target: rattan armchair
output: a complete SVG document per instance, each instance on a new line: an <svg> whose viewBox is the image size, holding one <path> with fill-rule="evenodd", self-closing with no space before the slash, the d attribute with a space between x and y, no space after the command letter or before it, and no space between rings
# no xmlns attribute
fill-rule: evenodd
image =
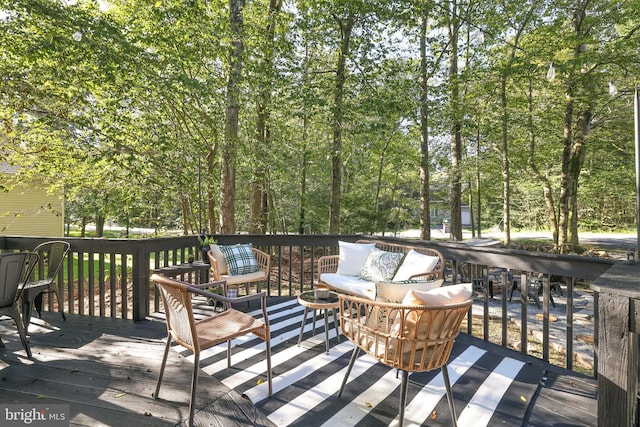
<svg viewBox="0 0 640 427"><path fill-rule="evenodd" d="M220 260L211 249L207 253L211 266L210 271L211 280L216 281L225 280L228 285L244 285L246 294L249 294L249 288L250 284L256 283L257 292L260 292L260 283L265 281L268 287L271 259L269 254L256 248L252 248L253 254L256 260L259 270L255 273L236 275L231 275L226 272L226 267L222 272L220 268ZM221 261L224 263L224 257Z"/></svg>
<svg viewBox="0 0 640 427"><path fill-rule="evenodd" d="M456 416L446 363L450 356L454 341L458 334L460 326L474 300L466 296L464 301L447 305L430 306L422 305L408 305L375 301L364 298L340 294L340 322L343 335L355 344L354 350L338 396L342 394L352 368L361 349L373 357L379 362L402 371L399 413L400 425L403 425L407 390L408 372L421 372L441 368L445 385L448 402L454 425L456 425Z"/></svg>
<svg viewBox="0 0 640 427"><path fill-rule="evenodd" d="M227 341L227 365L231 366L231 340L236 337L249 334L253 334L265 341L266 345L267 376L268 384L268 396L272 395L270 332L266 307L266 296L264 292L236 298L230 298L205 291L205 288L221 286L226 287L225 281L194 285L161 275L155 274L150 277L159 289L163 302L168 332L168 336L154 397L157 400L172 339L194 353L194 363L192 379L189 420L188 425L192 427L195 409L195 400L198 380L200 352L206 349ZM229 308L204 319L196 321L194 317L191 298L193 293L224 302ZM232 304L251 301L261 299L263 319L261 320L231 308Z"/></svg>

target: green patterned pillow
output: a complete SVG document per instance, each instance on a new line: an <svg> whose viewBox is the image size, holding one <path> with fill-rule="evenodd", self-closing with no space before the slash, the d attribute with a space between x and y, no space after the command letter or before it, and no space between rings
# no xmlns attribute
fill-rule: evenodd
<svg viewBox="0 0 640 427"><path fill-rule="evenodd" d="M225 261L227 265L229 275L233 276L253 273L259 271L259 267L253 253L252 244L237 244L235 245L219 245L220 249L224 255Z"/></svg>
<svg viewBox="0 0 640 427"><path fill-rule="evenodd" d="M402 261L404 253L388 252L375 248L374 247L369 254L364 267L359 275L360 279L376 282L380 281L385 282L391 280Z"/></svg>

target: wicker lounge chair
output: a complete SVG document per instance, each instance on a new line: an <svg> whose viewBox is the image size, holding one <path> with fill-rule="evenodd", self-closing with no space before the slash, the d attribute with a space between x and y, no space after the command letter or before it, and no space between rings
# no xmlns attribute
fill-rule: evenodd
<svg viewBox="0 0 640 427"><path fill-rule="evenodd" d="M402 304L388 303L342 294L340 296L340 320L343 333L355 346L348 368L338 395L341 395L353 366L361 349L380 362L388 366L402 371L402 380L400 392L399 421L403 426L407 389L408 372L421 372L441 368L446 390L446 394L454 425L456 425L456 414L446 365L461 324L473 302L470 285L455 285L439 289L468 286L463 302L455 302L449 305L406 305L404 300Z"/></svg>

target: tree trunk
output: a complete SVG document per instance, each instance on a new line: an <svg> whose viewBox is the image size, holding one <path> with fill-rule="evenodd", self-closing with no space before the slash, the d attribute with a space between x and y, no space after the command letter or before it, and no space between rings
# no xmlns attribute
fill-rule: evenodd
<svg viewBox="0 0 640 427"><path fill-rule="evenodd" d="M579 245L578 230L578 184L580 173L586 157L586 137L589 131L592 117L591 111L587 110L579 113L577 119L574 141L572 148L570 167L569 182L570 194L568 226L567 232L568 244L571 251L575 251Z"/></svg>
<svg viewBox="0 0 640 427"><path fill-rule="evenodd" d="M578 213L577 209L578 187L579 178L586 154L586 137L589 132L593 115L591 103L584 99L577 105L579 109L574 129L574 117L575 97L578 87L578 78L581 82L583 91L588 99L595 90L589 87L589 77L572 73L568 78L566 87L567 99L565 110L562 166L560 187L558 248L561 253L575 252L579 243L578 234ZM579 40L587 35L590 29L585 23L586 17L586 3L581 5L582 9L574 11L572 18L576 38ZM581 43L574 48L574 58L578 59L582 55L583 49Z"/></svg>
<svg viewBox="0 0 640 427"><path fill-rule="evenodd" d="M242 72L244 47L243 36L243 21L242 10L244 6L244 0L229 0L230 10L231 46L227 87L227 93L225 119L225 131L222 156L221 173L221 224L220 231L224 234L232 234L236 233L235 214L235 183L238 136L239 101L239 84Z"/></svg>
<svg viewBox="0 0 640 427"><path fill-rule="evenodd" d="M336 81L334 95L333 120L333 132L332 151L331 155L332 163L331 199L330 208L329 234L339 234L340 230L340 213L341 191L342 167L341 162L342 140L342 127L344 86L346 79L346 60L349 54L349 50L351 33L355 20L353 16L348 16L345 21L335 15L334 16L339 26L341 39L340 48L336 70Z"/></svg>
<svg viewBox="0 0 640 427"><path fill-rule="evenodd" d="M207 207L208 229L210 233L215 233L218 231L216 227L216 215L215 190L214 184L210 179L206 179L207 201ZM206 158L206 163L207 177L211 177L214 176L215 168L216 150L214 148L218 146L217 142L208 152Z"/></svg>
<svg viewBox="0 0 640 427"><path fill-rule="evenodd" d="M429 124L427 60L426 45L428 22L429 17L427 11L422 17L420 39L420 72L421 90L420 97L421 141L420 164L420 238L423 240L431 240L430 193L429 152L429 137L428 128Z"/></svg>
<svg viewBox="0 0 640 427"><path fill-rule="evenodd" d="M450 239L456 241L462 240L461 207L462 192L461 175L462 147L462 142L460 116L460 94L458 77L458 56L459 22L456 3L452 2L450 14L450 20L448 28L449 44L449 66L451 126L450 145L450 157L451 161L450 170Z"/></svg>
<svg viewBox="0 0 640 427"><path fill-rule="evenodd" d="M302 139L302 153L301 166L300 189L299 221L299 225L298 230L299 234L305 234L305 217L306 199L307 177L307 167L308 169L307 160L307 117L306 110L303 114Z"/></svg>
<svg viewBox="0 0 640 427"><path fill-rule="evenodd" d="M510 183L508 145L508 123L507 98L506 91L507 77L505 72L501 77L501 97L502 119L502 136L501 159L502 170L503 192L503 215L504 231L503 244L509 247L510 243Z"/></svg>
<svg viewBox="0 0 640 427"><path fill-rule="evenodd" d="M271 142L269 124L271 100L272 75L274 51L271 47L275 37L276 18L281 9L282 0L269 0L268 19L266 31L266 41L267 45L265 50L262 68L265 72L266 80L261 85L258 97L256 127L255 150L255 168L251 191L249 232L253 234L264 234L267 230L267 210L266 195L268 184L267 164L268 160L267 155L270 149Z"/></svg>
<svg viewBox="0 0 640 427"><path fill-rule="evenodd" d="M378 166L378 170L376 182L376 187L374 199L373 229L369 231L371 235L378 230L383 230L383 236L387 226L386 216L383 218L379 218L380 214L380 196L383 180L383 172L386 155L389 145L393 136L393 131L386 140L383 149L380 155ZM384 221L382 224L379 223L380 219ZM391 203L393 206L393 199Z"/></svg>
<svg viewBox="0 0 640 427"><path fill-rule="evenodd" d="M104 229L105 219L104 215L95 215L95 224L96 228L95 233L95 237L103 237L104 235Z"/></svg>
<svg viewBox="0 0 640 427"><path fill-rule="evenodd" d="M481 189L481 180L480 167L478 163L480 156L481 150L480 143L481 145L480 129L479 125L477 129L476 142L476 154L475 158L476 164L475 184L476 190L476 200L475 209L477 217L476 225L477 233L478 238L482 237L482 229L481 208L482 204Z"/></svg>
<svg viewBox="0 0 640 427"><path fill-rule="evenodd" d="M557 247L558 239L558 225L555 207L555 202L551 185L547 177L542 174L535 163L536 131L533 120L534 109L533 102L533 93L532 80L529 78L528 98L527 96L528 106L529 150L528 161L528 165L531 170L543 189L543 196L547 212L547 222L552 233L554 245Z"/></svg>

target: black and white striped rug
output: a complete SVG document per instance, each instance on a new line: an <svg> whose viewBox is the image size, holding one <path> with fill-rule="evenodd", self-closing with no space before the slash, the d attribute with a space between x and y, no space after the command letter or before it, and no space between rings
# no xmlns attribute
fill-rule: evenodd
<svg viewBox="0 0 640 427"><path fill-rule="evenodd" d="M343 337L338 341L330 315L330 352L325 353L324 322L318 318L314 335L312 317L308 316L301 345L297 345L304 309L294 299L280 300L268 307L272 339L273 396L267 397L265 345L262 340L248 336L233 340L232 368L227 368L226 343L201 353L201 369L221 380L225 385L250 399L277 426L297 425L314 426L353 426L398 425L400 379L395 370L378 363L363 352L355 364L342 396L337 396L354 345ZM513 352L493 351L494 346L462 333L456 341L448 366L459 426L521 425L531 399L544 375L543 368L527 362L525 357ZM440 369L429 372L411 374L405 414L405 425L451 425L451 419ZM174 348L192 360L192 356L180 347ZM254 316L261 317L261 310L249 312Z"/></svg>

